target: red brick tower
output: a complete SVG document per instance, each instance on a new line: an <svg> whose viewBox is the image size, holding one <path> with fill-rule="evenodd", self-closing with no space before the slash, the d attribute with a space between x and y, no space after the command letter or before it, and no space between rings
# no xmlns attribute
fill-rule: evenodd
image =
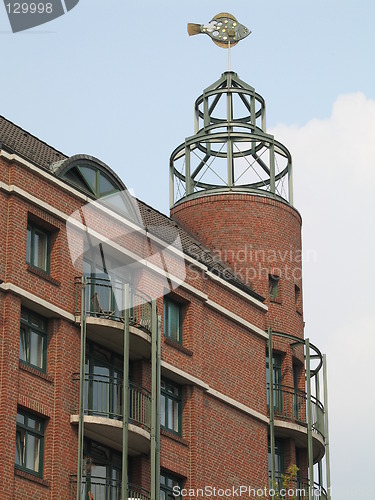
<svg viewBox="0 0 375 500"><path fill-rule="evenodd" d="M301 216L293 206L292 177L292 163L289 151L265 131L265 100L251 87L239 79L236 73L228 71L216 82L205 90L195 103L195 135L186 139L171 155L170 170L170 189L171 217L201 241L236 273L238 277L259 294L265 297L268 308L264 326L270 338L265 354L267 367L267 406L270 419L269 434L269 475L275 482L293 463L299 467L298 479L309 476L310 489L318 475L319 485L323 477L321 462L328 439L323 422L324 409L319 400L319 371L323 363L321 353L304 338L304 328L302 298L302 277ZM311 396L312 387L316 392L316 398Z"/></svg>

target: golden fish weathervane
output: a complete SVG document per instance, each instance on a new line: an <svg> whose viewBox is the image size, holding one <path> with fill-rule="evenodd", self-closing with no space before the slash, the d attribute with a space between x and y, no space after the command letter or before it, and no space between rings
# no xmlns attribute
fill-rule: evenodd
<svg viewBox="0 0 375 500"><path fill-rule="evenodd" d="M236 18L232 14L226 13L218 13L208 24L200 24L188 23L187 29L190 37L201 33L209 35L214 43L220 47L225 48L230 48L237 44L241 40L247 37L251 32L248 28L238 22Z"/></svg>

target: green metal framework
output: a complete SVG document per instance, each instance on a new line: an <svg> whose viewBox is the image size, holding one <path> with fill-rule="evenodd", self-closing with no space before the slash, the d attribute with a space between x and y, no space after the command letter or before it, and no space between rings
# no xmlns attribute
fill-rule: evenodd
<svg viewBox="0 0 375 500"><path fill-rule="evenodd" d="M186 138L184 143L177 147L173 152L170 159L170 206L191 197L224 192L244 192L268 196L293 203L292 180L292 160L288 149L271 135L266 133L266 124L265 101L255 90L240 79L236 73L229 71L223 74L219 80L205 90L195 103L195 135Z"/></svg>
<svg viewBox="0 0 375 500"><path fill-rule="evenodd" d="M160 398L161 360L160 331L161 319L157 315L156 300L150 300L147 305L152 309L148 311L147 306L139 301L140 294L135 292L128 284L124 284L121 295L122 299L121 310L115 311L115 315L109 316L109 311L98 310L94 294L89 301L87 295L92 293L93 280L96 287L100 287L102 293L104 288L113 295L112 285L106 280L96 280L85 276L76 281L76 287L79 282L80 294L80 306L81 342L80 363L79 384L78 452L78 459L76 485L76 500L83 500L85 478L83 473L84 465L83 449L85 432L84 427L84 417L88 410L85 406L85 398L86 384L92 384L93 380L85 372L87 328L87 316L95 316L123 322L123 377L122 384L116 387L117 392L122 390L122 404L117 406L116 414L107 416L114 418L121 418L123 422L122 431L122 473L121 482L111 485L112 491L116 491L116 498L123 500L130 498L138 498L146 500L159 500L160 482L160 424L159 420ZM128 421L138 422L150 429L151 443L151 494L139 491L133 486L128 484ZM152 386L150 395L138 389L129 383L129 327L132 323L151 332L151 364ZM105 380L97 381L97 390L110 382ZM103 486L98 484L98 491L106 491ZM95 414L103 413L99 407ZM150 313L148 319L146 311Z"/></svg>
<svg viewBox="0 0 375 500"><path fill-rule="evenodd" d="M304 346L306 393L281 386L277 386L276 390L281 391L283 398L281 416L307 427L308 468L309 479L303 483L308 487L308 498L315 498L314 493L319 490L321 498L331 500L328 421L328 397L326 363L326 357L307 339L302 339L285 333L273 332L270 327L268 331L269 337L268 345L269 359L269 387L268 391L269 403L270 436L271 466L270 477L272 484L277 484L280 479L276 477L275 464L275 417L278 413L274 403L274 390L269 390L274 387L273 374L273 337L277 336L289 340L291 347ZM313 439L314 435L318 435L323 439L325 451L325 480L326 488L323 487L323 479L322 460L317 461L318 481L314 482L314 468ZM320 400L320 380L319 376L322 369L323 375L324 397L324 406ZM315 387L315 397L311 394Z"/></svg>

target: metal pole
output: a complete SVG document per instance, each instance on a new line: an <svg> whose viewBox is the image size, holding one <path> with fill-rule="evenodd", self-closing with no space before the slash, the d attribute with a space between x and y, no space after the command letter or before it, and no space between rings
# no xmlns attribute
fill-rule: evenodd
<svg viewBox="0 0 375 500"><path fill-rule="evenodd" d="M123 427L122 440L123 438L122 447L122 471L121 494L121 500L128 500L128 429L130 396L129 391L129 319L130 297L130 289L129 284L124 284L123 294L124 322L123 356Z"/></svg>
<svg viewBox="0 0 375 500"><path fill-rule="evenodd" d="M158 373L158 341L159 331L156 307L156 300L152 300L152 335L151 358L151 382L152 386L151 395L151 500L159 500L159 473L158 469L160 461L159 454L159 443L158 437L160 431L158 428L158 404L160 396L159 394Z"/></svg>
<svg viewBox="0 0 375 500"><path fill-rule="evenodd" d="M234 183L234 173L233 152L233 143L231 139L231 133L232 129L229 125L233 120L233 104L232 95L229 91L227 94L227 113L228 129L227 152L227 172L228 186L232 187ZM227 88L229 89L231 86L231 76L229 73L227 76Z"/></svg>
<svg viewBox="0 0 375 500"><path fill-rule="evenodd" d="M157 401L156 406L157 406L156 417L156 456L155 463L156 469L155 473L156 493L156 498L159 499L160 497L160 409L161 387L161 317L159 314L158 318L157 339L157 379L157 389L156 393L157 397Z"/></svg>
<svg viewBox="0 0 375 500"><path fill-rule="evenodd" d="M197 105L195 106L194 115L194 133L197 134L199 130L199 106Z"/></svg>
<svg viewBox="0 0 375 500"><path fill-rule="evenodd" d="M314 499L314 474L313 453L312 430L312 412L311 389L310 366L310 348L309 339L305 339L306 357L306 373L307 395L307 420L308 442L308 459L309 481L309 498Z"/></svg>
<svg viewBox="0 0 375 500"><path fill-rule="evenodd" d="M331 489L330 466L329 441L328 413L328 396L327 373L327 367L326 356L327 355L323 354L323 374L324 396L324 416L325 438L325 450L326 472L327 492L327 496L328 494L327 500L331 500Z"/></svg>
<svg viewBox="0 0 375 500"><path fill-rule="evenodd" d="M172 208L174 204L174 165L172 161L170 165L169 178L169 194L170 198L169 203L170 201L170 208Z"/></svg>
<svg viewBox="0 0 375 500"><path fill-rule="evenodd" d="M78 454L77 477L77 494L76 496L77 500L81 500L82 496L83 461L84 428L84 405L85 383L85 360L86 338L86 277L82 276L81 283L81 334L80 357L80 377L79 400L79 412L78 435Z"/></svg>
<svg viewBox="0 0 375 500"><path fill-rule="evenodd" d="M293 173L292 162L290 159L290 162L288 166L288 200L291 206L292 204L293 206Z"/></svg>
<svg viewBox="0 0 375 500"><path fill-rule="evenodd" d="M317 372L314 377L315 381L315 394L316 400L320 402L320 385L319 372ZM323 483L322 466L322 462L323 461L319 460L318 465L318 483L320 487ZM317 407L317 412L319 412L319 410ZM317 419L319 418L317 413ZM317 426L319 423L317 420Z"/></svg>
<svg viewBox="0 0 375 500"><path fill-rule="evenodd" d="M274 410L273 377L273 356L272 333L272 329L268 327L269 342L268 346L269 368L269 404L270 426L270 441L271 463L271 487L274 488L276 484L275 465L275 442L274 419Z"/></svg>
<svg viewBox="0 0 375 500"><path fill-rule="evenodd" d="M192 187L191 170L191 164L190 159L191 161L190 152L190 146L189 146L185 144L185 185L186 195L190 195L193 191Z"/></svg>
<svg viewBox="0 0 375 500"><path fill-rule="evenodd" d="M269 152L270 172L270 189L271 193L275 194L275 160L274 143L270 144Z"/></svg>

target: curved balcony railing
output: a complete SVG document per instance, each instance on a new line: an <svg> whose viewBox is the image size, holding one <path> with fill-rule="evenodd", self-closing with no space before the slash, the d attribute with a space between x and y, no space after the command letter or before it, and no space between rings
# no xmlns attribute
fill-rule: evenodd
<svg viewBox="0 0 375 500"><path fill-rule="evenodd" d="M308 401L307 394L303 391L282 385L274 384L273 389L274 410L275 416L277 416L303 425L307 425L307 417ZM312 423L312 429L324 437L324 408L321 402L316 398L311 395ZM267 383L267 402L269 407L270 386Z"/></svg>
<svg viewBox="0 0 375 500"><path fill-rule="evenodd" d="M310 479L302 477L292 478L288 478L286 474L284 476L280 473L276 473L276 484L272 484L271 478L271 474L269 471L269 488L278 490L281 498L297 500L309 500ZM313 489L314 495L311 500L319 499L322 500L327 500L328 497L326 489L318 483L314 482Z"/></svg>
<svg viewBox="0 0 375 500"><path fill-rule="evenodd" d="M86 500L119 500L121 497L121 481L107 478L97 477L90 475L86 475L82 480L81 489L82 487L82 498ZM150 493L147 491L135 485L129 484L127 500L150 500ZM77 480L76 476L71 476L71 500L75 500L77 492Z"/></svg>
<svg viewBox="0 0 375 500"><path fill-rule="evenodd" d="M118 420L122 420L123 410L123 387L122 380L109 376L93 374L85 374L85 380L84 403L84 411L85 415L99 416ZM148 391L130 382L129 387L129 418L130 422L137 424L149 431L151 427L151 396ZM80 379L78 374L74 374L73 379L76 390L76 401L78 401L79 387ZM78 404L74 411L78 413Z"/></svg>
<svg viewBox="0 0 375 500"><path fill-rule="evenodd" d="M106 319L110 319L116 321L124 321L124 311L123 307L124 301L124 283L105 278L93 277L85 277L86 285L86 303L85 305L86 315ZM151 298L142 292L130 286L130 295L129 300L130 304L129 313L129 321L130 325L136 326L145 330L150 333L152 313ZM81 315L82 277L75 278L76 311L76 315Z"/></svg>

